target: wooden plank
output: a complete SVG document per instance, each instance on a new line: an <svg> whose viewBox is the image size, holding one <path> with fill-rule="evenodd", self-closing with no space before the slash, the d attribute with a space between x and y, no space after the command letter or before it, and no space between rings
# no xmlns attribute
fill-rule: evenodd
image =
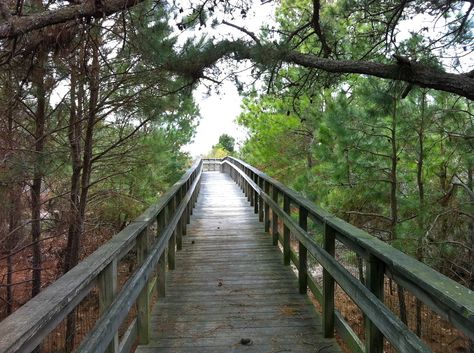
<svg viewBox="0 0 474 353"><path fill-rule="evenodd" d="M323 313L323 317L324 337L334 337L334 321L335 299L335 283L334 279L325 267L323 270L323 299L322 303ZM335 233L333 229L327 224L325 224L324 233L324 237L323 241L324 245L324 249L330 256L334 257L335 253Z"/></svg>
<svg viewBox="0 0 474 353"><path fill-rule="evenodd" d="M99 310L102 315L108 308L112 302L116 295L117 291L117 261L112 261L104 270L98 277L99 299ZM107 348L106 353L114 353L118 351L119 345L118 332L116 332L112 341Z"/></svg>
<svg viewBox="0 0 474 353"><path fill-rule="evenodd" d="M166 294L166 267L167 263L166 254L167 252L166 249L160 257L156 271L157 275L157 280L156 289L158 297L164 297ZM161 212L160 212L157 218L157 229L158 237L162 236L162 233L165 227L165 223L166 215L165 217L166 208Z"/></svg>
<svg viewBox="0 0 474 353"><path fill-rule="evenodd" d="M285 265L290 265L290 233L290 229L286 226L288 225L284 224L283 241L283 260ZM284 195L283 207L283 211L289 215L291 211L290 210L290 199L288 196Z"/></svg>
<svg viewBox="0 0 474 353"><path fill-rule="evenodd" d="M227 157L225 161L232 165L245 169L269 182L280 190L282 194L289 196L293 202L308 209L310 217L322 224L327 223L335 230L337 239L366 259L372 254L384 263L386 273L416 296L423 302L459 329L472 340L474 339L474 297L469 289L460 285L456 282L431 268L362 230L336 217L271 177L242 161L232 157Z"/></svg>
<svg viewBox="0 0 474 353"><path fill-rule="evenodd" d="M143 288L140 293L137 300L137 324L138 342L141 344L146 344L149 342L150 330L150 299L149 301L150 296L148 282ZM146 228L138 238L137 241L137 262L140 266L144 262L148 254L150 246L149 237L149 230Z"/></svg>
<svg viewBox="0 0 474 353"><path fill-rule="evenodd" d="M314 348L326 352L340 352L336 342L322 337L321 320L309 298L299 294L297 278L290 268L283 265L279 259L280 250L272 245L272 240L261 228L256 215L248 218L249 205L241 205L242 193L227 174L207 172L202 175L202 190L181 251L176 254L177 269L169 274L167 280L167 296L159 300L152 311L152 338L149 345L138 347L137 352L213 351L232 352L241 338L252 338L252 351L281 351L290 341L293 351L309 352ZM209 207L214 199L219 199L226 194L225 203L221 208ZM225 229L215 229L219 219L226 220L222 223ZM230 217L243 213L234 211L245 207L244 216Z"/></svg>
<svg viewBox="0 0 474 353"><path fill-rule="evenodd" d="M105 267L115 260L117 261L128 253L134 245L137 236L149 223L153 222L156 216L163 208L181 185L200 169L202 162L198 160L168 192L163 195L157 203L151 206L142 214L109 241L80 263L7 318L0 323L0 351L8 353L13 352L32 352L42 341L85 297Z"/></svg>
<svg viewBox="0 0 474 353"><path fill-rule="evenodd" d="M272 210L272 233L273 245L276 246L278 245L278 241L279 235L278 228L279 226L278 217L277 213ZM278 194L279 196L278 190L273 184L272 186L272 198L275 203L278 204Z"/></svg>
<svg viewBox="0 0 474 353"><path fill-rule="evenodd" d="M372 255L367 262L366 267L366 286L370 289L373 294L383 302L384 290L384 264ZM366 318L365 323L365 333L366 353L383 353L383 334L372 321Z"/></svg>
<svg viewBox="0 0 474 353"><path fill-rule="evenodd" d="M305 246L300 241L298 244L298 260L299 267L298 265L299 283L299 290L301 294L307 294L307 285L308 281L307 279L308 275L307 270L308 265L307 260L307 250ZM308 211L303 207L299 207L299 225L303 230L307 231L307 223Z"/></svg>

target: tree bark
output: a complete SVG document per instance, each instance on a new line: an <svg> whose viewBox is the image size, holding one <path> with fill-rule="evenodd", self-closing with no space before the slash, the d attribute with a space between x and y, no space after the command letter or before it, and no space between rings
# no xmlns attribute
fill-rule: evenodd
<svg viewBox="0 0 474 353"><path fill-rule="evenodd" d="M46 97L45 80L47 56L46 52L40 48L37 57L37 62L34 67L32 80L36 102L34 139L35 139L32 185L30 193L31 197L31 226L32 250L32 298L41 291L41 277L42 267L41 246L40 242L41 234L41 212L42 202L41 197L43 176L44 170L43 162L45 135L46 113Z"/></svg>
<svg viewBox="0 0 474 353"><path fill-rule="evenodd" d="M390 184L390 196L391 240L397 240L398 209L398 180L397 176L398 158L397 133L397 107L398 99L394 94L393 101L393 106L391 130L391 161ZM407 324L407 315L404 288L399 284L397 284L397 291L399 302L399 310L400 318L403 323Z"/></svg>
<svg viewBox="0 0 474 353"><path fill-rule="evenodd" d="M235 60L248 59L261 63L267 63L272 60L287 62L310 68L314 68L333 73L345 73L362 74L400 81L405 81L423 87L454 93L474 100L474 78L469 74L453 74L444 72L436 68L414 62L389 64L358 60L340 60L328 58L322 58L315 55L301 53L272 45L263 46L259 44L253 46L241 41L223 41L213 46L209 46L196 61L193 66L199 63L208 62L194 71L194 78L203 78L203 68L213 65L220 59L234 54ZM105 0L100 2L94 1L87 1L80 4L67 6L52 10L26 16L13 16L3 22L0 26L0 39L12 38L53 25L63 23L81 18L88 18L92 17L101 18L108 15L125 10L142 2L142 0ZM183 65L179 60L173 60L176 69L176 64ZM184 68L177 68L181 72Z"/></svg>
<svg viewBox="0 0 474 353"><path fill-rule="evenodd" d="M418 147L417 170L417 182L419 203L418 226L418 236L416 254L416 259L423 262L423 242L425 222L424 182L423 172L424 162L424 148L425 116L426 96L426 92L422 90L421 97L420 125L418 131ZM422 322L422 302L417 297L416 302L416 334L421 338Z"/></svg>
<svg viewBox="0 0 474 353"><path fill-rule="evenodd" d="M13 312L13 272L14 268L13 259L13 251L18 241L17 237L18 229L20 195L21 193L18 187L17 188L18 182L13 175L10 181L10 190L8 193L8 232L6 241L7 261L6 295L6 314L9 315ZM10 71L4 87L4 93L5 97L8 101L5 114L7 119L7 134L8 144L10 151L14 151L14 129L13 108L15 95L11 84L13 79Z"/></svg>

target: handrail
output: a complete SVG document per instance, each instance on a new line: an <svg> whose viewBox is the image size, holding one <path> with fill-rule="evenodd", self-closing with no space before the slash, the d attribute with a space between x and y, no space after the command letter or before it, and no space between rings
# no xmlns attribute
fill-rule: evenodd
<svg viewBox="0 0 474 353"><path fill-rule="evenodd" d="M323 324L326 335L330 335L335 326L345 331L342 336L348 337L355 351L364 351L349 328L342 323L343 318L335 312L333 299L327 297L333 294L333 280L337 282L369 318L368 337L366 341L367 351L373 352L380 351L382 333L401 352L416 352L430 351L383 303L383 275L388 275L464 333L471 339L474 339L474 292L468 289L413 258L325 211L300 195L247 163L232 157L227 157L219 162L214 161L205 163L219 163L222 171L229 172L244 190L260 216L261 220L265 218L265 230L270 231L268 209L274 211L274 221L280 219L284 222L283 249L286 263L292 258L300 272L300 290L302 282L306 293L306 283L323 304ZM340 241L364 258L367 262L368 283L366 288L333 259L335 238ZM306 251L309 251L324 268L322 293L306 274ZM307 216L325 227L324 249L319 246L306 231ZM300 242L300 260L289 249L289 236L290 230ZM299 208L301 221L297 222L289 215L290 203ZM284 210L277 203L279 194L284 200ZM282 237L272 228L275 239Z"/></svg>
<svg viewBox="0 0 474 353"><path fill-rule="evenodd" d="M174 266L175 250L180 248L179 242L199 192L200 179L203 162L199 159L159 200L109 241L48 287L0 323L0 353L26 352L32 352L42 341L85 297L94 285L98 283L101 302L101 317L97 325L110 316L110 311L120 303L125 303L125 316L137 298L145 293L148 301L149 290L148 285L152 270L158 261L162 262L164 258L163 254L165 246L168 245L168 259L171 270ZM136 246L138 257L142 264L128 280L119 293L115 295L117 278L117 262ZM149 318L138 313L137 325L147 327ZM158 223L156 240L151 239L151 226ZM111 341L104 343L102 339L101 346L104 350L94 349L94 352L104 352ZM123 319L123 315L119 315L113 328L118 328ZM134 290L133 294L124 299L124 294L132 286ZM142 334L142 343L148 339L147 334ZM148 254L150 244L154 240L153 250ZM143 328L139 326L136 331L139 336ZM116 330L106 337L117 335ZM163 280L160 286L165 286ZM164 291L164 287L158 290Z"/></svg>

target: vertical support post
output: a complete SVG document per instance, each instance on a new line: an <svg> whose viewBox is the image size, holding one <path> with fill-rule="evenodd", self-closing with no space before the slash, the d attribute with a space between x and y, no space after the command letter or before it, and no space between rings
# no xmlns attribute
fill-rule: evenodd
<svg viewBox="0 0 474 353"><path fill-rule="evenodd" d="M323 329L324 337L329 338L334 337L334 309L335 305L334 300L334 295L335 283L333 278L326 269L323 269L323 292L322 313ZM336 255L335 254L335 232L326 222L324 225L324 233L323 242L324 250L332 256Z"/></svg>
<svg viewBox="0 0 474 353"><path fill-rule="evenodd" d="M254 205L254 213L257 214L259 213L259 196L257 190L255 190L252 188L253 193ZM252 171L252 179L257 186L258 184L258 176L254 173Z"/></svg>
<svg viewBox="0 0 474 353"><path fill-rule="evenodd" d="M105 312L110 305L114 299L117 292L117 261L115 258L100 274L98 277L99 299L99 309L101 314ZM118 352L119 345L119 341L118 332L115 332L114 337L107 348L105 352L108 353L114 353Z"/></svg>
<svg viewBox="0 0 474 353"><path fill-rule="evenodd" d="M288 227L284 223L283 244L283 251L284 265L290 265L291 255L290 250L291 252L290 243L290 231ZM291 211L290 206L290 199L288 195L284 194L283 207L284 212L290 215Z"/></svg>
<svg viewBox="0 0 474 353"><path fill-rule="evenodd" d="M137 299L137 324L138 340L139 344L145 345L148 344L150 335L150 312L151 310L150 305L149 284L149 280L147 282L141 291ZM144 261L149 252L150 240L150 236L151 232L148 226L140 234L137 238L137 262L140 266Z"/></svg>
<svg viewBox="0 0 474 353"><path fill-rule="evenodd" d="M384 264L374 256L370 254L366 268L366 286L373 294L383 302L384 290ZM365 333L366 353L383 353L383 335L377 327L366 317L365 320Z"/></svg>
<svg viewBox="0 0 474 353"><path fill-rule="evenodd" d="M268 203L265 202L264 211L264 228L265 232L269 233L270 227L270 222L269 207ZM269 189L270 185L268 181L264 181L264 190L265 194L269 195Z"/></svg>
<svg viewBox="0 0 474 353"><path fill-rule="evenodd" d="M249 203L250 201L250 206L254 207L253 198L254 193L253 195L252 189L249 183L247 182L246 181L247 187L247 196ZM251 178L250 172L247 169L246 173L248 177L249 176Z"/></svg>
<svg viewBox="0 0 474 353"><path fill-rule="evenodd" d="M158 297L165 297L166 293L166 254L167 252L165 248L159 259L156 271L157 273L157 281L156 288ZM163 231L166 225L165 220L166 212L166 208L162 208L164 209L158 214L157 221L157 237L163 236Z"/></svg>
<svg viewBox="0 0 474 353"><path fill-rule="evenodd" d="M186 224L190 224L190 219L192 212L193 199L193 195L191 195L189 202L186 209ZM192 183L192 182L190 179L188 182L187 191L189 191L191 187Z"/></svg>
<svg viewBox="0 0 474 353"><path fill-rule="evenodd" d="M182 245L183 225L183 217L181 216L178 221L176 228L175 235L176 233L176 241L177 249L178 251L182 249ZM175 211L179 206L183 197L183 188L181 187L177 192L175 198L176 198L176 202Z"/></svg>
<svg viewBox="0 0 474 353"><path fill-rule="evenodd" d="M169 270L174 270L175 268L175 263L176 241L176 229L174 229L173 233L170 238L169 240L168 247L168 266ZM169 223L173 217L175 213L176 205L176 201L174 196L170 201L168 205L167 219L167 223Z"/></svg>
<svg viewBox="0 0 474 353"><path fill-rule="evenodd" d="M259 199L258 206L259 221L262 222L264 221L264 215L263 202L263 198L259 194L258 201ZM258 176L257 175L258 186L259 186L262 191L263 189L263 185L264 179Z"/></svg>
<svg viewBox="0 0 474 353"><path fill-rule="evenodd" d="M307 294L307 285L308 281L307 276L307 250L305 246L300 242L298 247L299 257L299 270L298 274L299 284L299 290L300 294ZM307 209L300 205L299 210L299 225L303 230L307 231L307 223L308 213Z"/></svg>
<svg viewBox="0 0 474 353"><path fill-rule="evenodd" d="M272 211L272 236L273 244L274 246L278 245L278 241L279 237L278 228L279 226L278 217L277 213L273 210ZM278 204L278 190L275 185L272 185L272 198L274 202Z"/></svg>

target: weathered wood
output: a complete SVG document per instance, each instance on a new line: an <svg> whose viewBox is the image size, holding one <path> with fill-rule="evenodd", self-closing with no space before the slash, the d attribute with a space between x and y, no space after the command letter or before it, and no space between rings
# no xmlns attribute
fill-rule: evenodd
<svg viewBox="0 0 474 353"><path fill-rule="evenodd" d="M192 193L195 189L198 183L200 175L200 169L194 173L195 178L192 186L185 198L185 202L178 207L168 222L163 234L154 244L151 250L140 267L135 271L123 286L107 312L100 317L94 328L84 339L81 344L77 349L76 353L90 353L103 352L111 341L114 335L129 312L132 306L144 288L148 288L148 282L156 268L158 260L165 250L166 246L184 211L186 205L189 201Z"/></svg>
<svg viewBox="0 0 474 353"><path fill-rule="evenodd" d="M149 286L148 281L141 291L138 297L137 304L137 324L138 342L141 344L147 344L149 340L150 330L150 299ZM145 260L149 252L150 246L150 238L149 234L151 233L147 227L137 239L137 262L140 266Z"/></svg>
<svg viewBox="0 0 474 353"><path fill-rule="evenodd" d="M177 225L176 230L176 247L177 251L181 250L182 248L183 225L183 218L181 217ZM176 201L175 207L178 207L183 197L183 190L181 187L181 189L177 191L175 203Z"/></svg>
<svg viewBox="0 0 474 353"><path fill-rule="evenodd" d="M259 195L257 190L252 188L254 207L254 213L257 214L259 213ZM256 174L252 173L251 172L253 181L257 184L258 182L258 177Z"/></svg>
<svg viewBox="0 0 474 353"><path fill-rule="evenodd" d="M270 214L269 216L270 209L268 204L266 203L265 202L264 211L264 229L266 233L269 233L270 231ZM265 193L269 194L270 186L270 185L268 182L264 181L263 180Z"/></svg>
<svg viewBox="0 0 474 353"><path fill-rule="evenodd" d="M273 244L274 246L278 245L279 230L278 229L279 226L278 217L277 213L272 209L272 234ZM278 190L273 184L272 186L272 198L275 203L278 204L278 194L279 196Z"/></svg>
<svg viewBox="0 0 474 353"><path fill-rule="evenodd" d="M307 279L308 275L307 270L307 250L305 246L300 241L298 244L298 259L299 267L298 265L299 283L299 290L301 294L307 294L307 285L308 281ZM303 230L307 231L307 223L308 211L303 207L299 207L299 225Z"/></svg>
<svg viewBox="0 0 474 353"><path fill-rule="evenodd" d="M360 308L375 325L380 329L383 334L399 352L431 352L427 345L423 342L411 331L379 300L363 285L356 279L326 251L320 248L318 244L296 223L288 213L283 210L251 180L247 179L247 181L279 215L284 223L296 237L300 241L302 242L311 254L328 272L341 287ZM331 226L326 219L326 224L332 228L332 222Z"/></svg>
<svg viewBox="0 0 474 353"><path fill-rule="evenodd" d="M132 352L133 347L135 343L137 336L137 321L138 320L134 319L127 329L123 336L119 346L119 353L128 353Z"/></svg>
<svg viewBox="0 0 474 353"><path fill-rule="evenodd" d="M176 265L176 229L174 229L171 237L169 240L168 246L167 248L168 252L167 256L168 262L168 269L170 270L174 270ZM174 196L170 202L168 206L168 210L167 214L172 216L175 212L176 206L176 199Z"/></svg>
<svg viewBox="0 0 474 353"><path fill-rule="evenodd" d="M118 261L134 247L136 238L149 223L154 222L157 215L165 206L174 195L179 187L188 179L196 176L202 165L202 161L197 161L183 176L178 182L174 185L160 198L158 202L149 208L109 241L80 263L7 318L0 323L0 351L5 353L22 352L32 352L52 330L65 319L68 314L83 300L97 280L100 273L113 261ZM112 332L108 344L113 338L114 332Z"/></svg>
<svg viewBox="0 0 474 353"><path fill-rule="evenodd" d="M165 250L159 259L158 264L156 271L157 277L157 281L156 288L158 297L164 297L166 294L166 255L167 251ZM157 229L158 237L163 236L163 232L165 227L166 214L166 208L161 212L160 212L157 218Z"/></svg>
<svg viewBox="0 0 474 353"><path fill-rule="evenodd" d="M334 337L334 324L335 296L334 292L335 288L335 284L334 279L325 267L323 270L323 298L322 296L323 323L324 337ZM333 229L327 224L325 224L324 231L324 240L323 238L324 249L330 256L334 257L335 253L335 233Z"/></svg>
<svg viewBox="0 0 474 353"><path fill-rule="evenodd" d="M288 225L284 224L283 241L283 260L285 265L290 265L290 229L286 226ZM291 211L290 206L290 198L286 195L284 195L283 202L283 211L287 214L289 215Z"/></svg>
<svg viewBox="0 0 474 353"><path fill-rule="evenodd" d="M100 314L103 314L108 308L114 299L117 292L117 261L115 260L108 265L98 277L99 301L99 306ZM118 331L114 336L112 341L107 348L106 353L114 353L118 352L119 344Z"/></svg>
<svg viewBox="0 0 474 353"><path fill-rule="evenodd" d="M473 340L474 340L474 298L471 291L422 263L363 231L336 217L303 197L276 180L271 178L257 169L240 160L228 156L224 161L235 167L248 170L279 188L282 194L287 194L296 205L303 206L308 209L309 215L312 219L322 224L327 223L335 230L337 239L366 259L372 254L384 263L386 274L391 277L431 308Z"/></svg>
<svg viewBox="0 0 474 353"><path fill-rule="evenodd" d="M200 352L233 352L241 338L250 338L254 343L247 348L257 352L279 352L290 343L294 351L308 352L308 347L317 351L324 348L324 352L341 352L334 340L325 340L321 334L321 321L309 299L299 294L297 278L289 268L282 265L279 256L280 252L265 235L252 208L242 202L245 198L230 178L224 174L209 172L203 174L203 187L183 245L183 250L177 254L177 269L168 275L167 297L159 300L153 311L152 319L153 335L150 345L138 347L137 352ZM220 203L221 195L225 195L225 203L218 207L212 205Z"/></svg>
<svg viewBox="0 0 474 353"><path fill-rule="evenodd" d="M263 208L264 203L262 198L260 196L258 199L258 208L259 222L263 222L264 220L264 206ZM257 176L256 178L258 182L259 187L262 189L263 189L263 184L264 182L262 178L260 178Z"/></svg>
<svg viewBox="0 0 474 353"><path fill-rule="evenodd" d="M366 263L366 285L375 296L383 302L384 292L384 264L372 255ZM367 319L365 321L365 333L366 353L383 353L383 334L371 320Z"/></svg>

